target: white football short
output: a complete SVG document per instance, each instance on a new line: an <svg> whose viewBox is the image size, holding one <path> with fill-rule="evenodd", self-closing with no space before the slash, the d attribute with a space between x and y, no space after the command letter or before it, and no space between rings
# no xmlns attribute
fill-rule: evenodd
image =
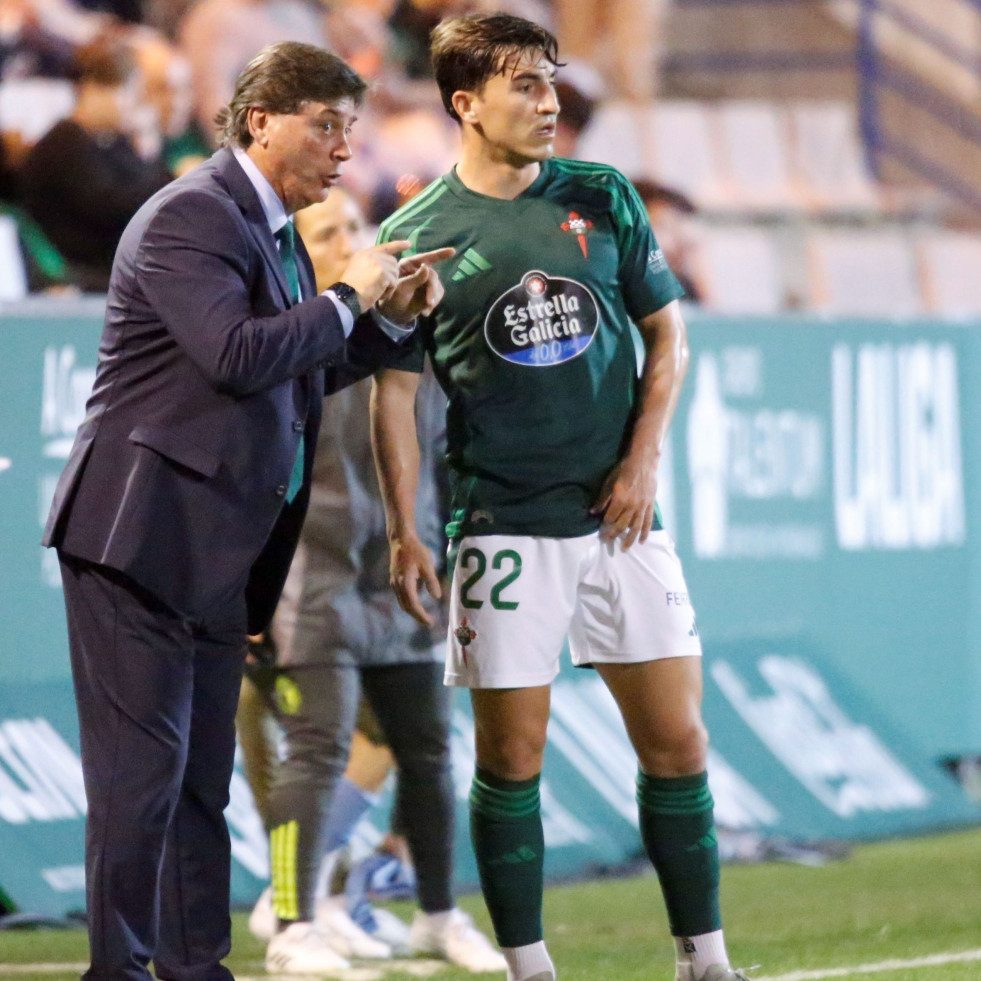
<svg viewBox="0 0 981 981"><path fill-rule="evenodd" d="M551 683L559 672L559 657L567 635L574 665L644 662L669 657L701 655L701 645L684 575L671 537L662 529L624 551L619 543L604 543L597 533L569 539L498 535L465 537L459 543L452 581L445 684L473 688L533 687Z"/></svg>

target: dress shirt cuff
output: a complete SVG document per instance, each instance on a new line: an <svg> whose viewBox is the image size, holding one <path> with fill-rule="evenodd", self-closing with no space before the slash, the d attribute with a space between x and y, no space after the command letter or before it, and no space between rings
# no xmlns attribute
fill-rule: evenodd
<svg viewBox="0 0 981 981"><path fill-rule="evenodd" d="M418 318L414 318L409 324L405 325L398 324L390 320L380 313L376 308L372 308L370 312L377 326L392 340L397 343L401 342L410 337L416 327Z"/></svg>
<svg viewBox="0 0 981 981"><path fill-rule="evenodd" d="M330 299L337 311L340 318L343 331L345 338L349 337L353 329L355 321L352 313L349 307L340 300L332 290L327 290L322 294Z"/></svg>

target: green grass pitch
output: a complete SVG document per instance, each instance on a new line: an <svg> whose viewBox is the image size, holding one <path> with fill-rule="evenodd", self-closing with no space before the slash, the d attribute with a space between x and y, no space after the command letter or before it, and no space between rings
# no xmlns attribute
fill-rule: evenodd
<svg viewBox="0 0 981 981"><path fill-rule="evenodd" d="M825 978L870 978L885 981L979 981L981 975L981 941L981 828L939 836L858 846L848 859L817 868L778 864L724 867L723 906L732 961L739 966L761 965L752 977L807 981ZM656 881L650 876L549 888L545 911L547 938L562 981L673 981L672 952ZM0 931L0 981L61 981L76 977L88 950L82 931ZM238 977L263 977L262 946L247 933L244 913L235 914L233 952L227 963ZM348 974L352 981L411 981L418 972L361 970ZM462 981L471 974L442 966L429 976L439 981ZM487 920L478 896L467 896L461 902L486 929ZM959 953L974 958L960 961L938 958L938 963L917 964L921 959ZM402 903L394 908L408 917L412 907Z"/></svg>

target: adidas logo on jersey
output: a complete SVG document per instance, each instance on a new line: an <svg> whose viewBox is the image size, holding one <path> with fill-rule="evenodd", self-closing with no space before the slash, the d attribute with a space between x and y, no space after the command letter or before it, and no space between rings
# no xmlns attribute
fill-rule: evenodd
<svg viewBox="0 0 981 981"><path fill-rule="evenodd" d="M468 248L461 258L452 277L452 281L457 282L483 271L486 271L492 268L491 264L485 259L473 248Z"/></svg>

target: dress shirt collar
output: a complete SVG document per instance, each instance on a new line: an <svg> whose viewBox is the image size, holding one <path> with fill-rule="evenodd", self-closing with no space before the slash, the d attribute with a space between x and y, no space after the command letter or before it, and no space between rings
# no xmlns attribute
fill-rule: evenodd
<svg viewBox="0 0 981 981"><path fill-rule="evenodd" d="M282 202L269 182L243 148L234 145L232 152L253 186L258 196L270 229L274 236L285 225L289 218Z"/></svg>

